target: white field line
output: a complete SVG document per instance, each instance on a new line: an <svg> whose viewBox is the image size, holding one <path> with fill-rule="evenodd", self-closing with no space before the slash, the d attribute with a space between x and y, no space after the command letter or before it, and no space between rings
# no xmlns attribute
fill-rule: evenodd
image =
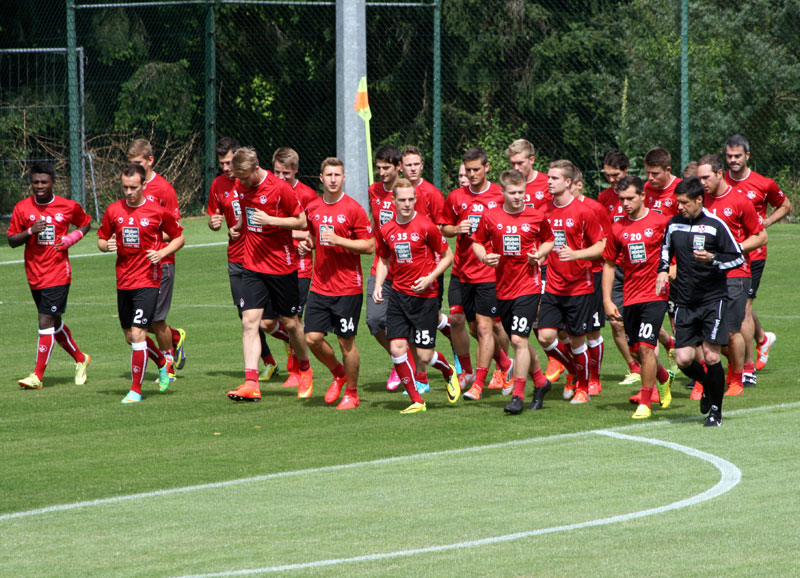
<svg viewBox="0 0 800 578"><path fill-rule="evenodd" d="M219 242L196 244L187 244L180 250L206 247L228 245L227 241ZM104 253L97 251L99 252L93 253L70 254L69 256L70 260L80 258L114 255L116 253ZM20 264L24 263L24 260L20 259L21 260L0 261L0 266L5 265Z"/></svg>

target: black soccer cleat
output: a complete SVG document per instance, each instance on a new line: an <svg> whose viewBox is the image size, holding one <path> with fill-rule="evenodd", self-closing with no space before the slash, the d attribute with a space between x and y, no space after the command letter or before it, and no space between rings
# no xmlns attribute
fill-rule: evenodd
<svg viewBox="0 0 800 578"><path fill-rule="evenodd" d="M521 413L523 409L523 404L522 400L519 396L513 395L509 403L505 406L504 410L506 414L517 415Z"/></svg>
<svg viewBox="0 0 800 578"><path fill-rule="evenodd" d="M693 389L696 383L697 382L693 379L691 379L687 382L686 387L688 389Z"/></svg>
<svg viewBox="0 0 800 578"><path fill-rule="evenodd" d="M534 388L534 394L533 401L530 406L530 410L541 410L543 407L543 401L546 394L552 389L552 385L550 381L546 381L546 385L540 388Z"/></svg>
<svg viewBox="0 0 800 578"><path fill-rule="evenodd" d="M721 411L717 409L712 409L709 414L704 423L704 427L718 427L722 425L722 418Z"/></svg>

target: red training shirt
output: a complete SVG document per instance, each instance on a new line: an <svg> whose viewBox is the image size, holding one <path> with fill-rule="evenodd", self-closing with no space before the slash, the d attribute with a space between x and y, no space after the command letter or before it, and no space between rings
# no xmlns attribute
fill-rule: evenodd
<svg viewBox="0 0 800 578"><path fill-rule="evenodd" d="M743 194L739 193L729 186L721 196L705 195L704 207L725 222L732 234L735 241L740 244L746 239L764 229L763 221L752 204ZM727 278L751 278L751 253L747 254L745 263L740 267L728 269Z"/></svg>
<svg viewBox="0 0 800 578"><path fill-rule="evenodd" d="M668 217L678 214L678 207L675 193L675 189L682 180L677 177L673 176L669 184L663 189L659 189L653 186L647 180L644 185L645 201L646 206L654 211L661 213Z"/></svg>
<svg viewBox="0 0 800 578"><path fill-rule="evenodd" d="M241 207L237 188L239 184L236 179L230 179L223 174L214 179L210 187L207 210L209 216L214 215L218 211L224 216L226 225L228 229L232 228L238 221L241 215ZM240 235L236 240L232 239L229 234L228 255L228 262L242 264L244 260L244 235Z"/></svg>
<svg viewBox="0 0 800 578"><path fill-rule="evenodd" d="M533 207L537 209L543 210L542 207L552 200L552 196L549 192L547 174L539 171L533 171L537 174L530 181L526 182L526 189L525 204Z"/></svg>
<svg viewBox="0 0 800 578"><path fill-rule="evenodd" d="M144 194L147 199L159 204L173 214L174 218L180 223L181 215L175 190L172 186L165 178L155 172L151 180L144 183ZM175 253L162 260L162 264L170 264L175 262Z"/></svg>
<svg viewBox="0 0 800 578"><path fill-rule="evenodd" d="M313 263L313 251L302 255L296 250L299 245L299 240L294 240L294 244L296 253L295 255L298 265L298 278L304 278L309 279L312 277ZM300 204L304 210L319 196L312 188L297 180L296 180L293 188L298 198ZM306 230L310 230L307 226Z"/></svg>
<svg viewBox="0 0 800 578"><path fill-rule="evenodd" d="M763 222L767 217L767 205L777 208L784 204L786 197L775 181L749 169L748 174L744 179L736 180L730 175L730 171L726 171L724 175L726 182L752 202ZM749 254L750 260L765 260L767 256L767 244Z"/></svg>

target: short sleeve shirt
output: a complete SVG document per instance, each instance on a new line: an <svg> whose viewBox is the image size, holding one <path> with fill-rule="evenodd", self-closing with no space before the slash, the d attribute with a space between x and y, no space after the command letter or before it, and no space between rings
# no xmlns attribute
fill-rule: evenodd
<svg viewBox="0 0 800 578"><path fill-rule="evenodd" d="M743 194L747 199L753 203L757 213L763 220L767 218L767 205L778 208L785 202L786 196L774 180L750 170L747 177L741 180L736 180L730 175L730 171L725 172L725 180L734 190ZM767 256L767 244L748 254L751 260L765 260Z"/></svg>
<svg viewBox="0 0 800 578"><path fill-rule="evenodd" d="M552 196L549 192L548 183L548 179L547 174L535 170L536 174L533 179L526 183L526 191L525 204L535 208L540 209L552 200Z"/></svg>
<svg viewBox="0 0 800 578"><path fill-rule="evenodd" d="M752 204L745 196L729 187L722 196L705 195L704 208L725 222L737 243L742 244L748 238L764 229L763 221ZM743 277L747 278L751 277L751 253L746 256L745 265L729 270L727 277L732 278Z"/></svg>
<svg viewBox="0 0 800 578"><path fill-rule="evenodd" d="M659 189L653 186L648 182L644 183L645 204L649 209L663 214L668 217L672 217L678 213L678 207L675 193L675 189L682 179L673 176L672 181L663 189Z"/></svg>
<svg viewBox="0 0 800 578"><path fill-rule="evenodd" d="M209 216L219 213L223 215L228 229L236 225L241 215L241 206L237 189L238 180L230 179L224 174L217 177L211 184L208 201L207 212ZM240 235L236 240L229 237L228 252L228 261L232 263L244 263L244 236Z"/></svg>
<svg viewBox="0 0 800 578"><path fill-rule="evenodd" d="M293 187L300 203L304 210L319 196L313 189L298 180ZM298 278L310 279L312 275L313 265L313 252L306 253L301 255L297 251L295 257L298 264ZM300 241L294 240L295 251Z"/></svg>
<svg viewBox="0 0 800 578"><path fill-rule="evenodd" d="M169 182L165 178L155 172L153 178L144 184L144 191L145 197L149 200L159 204L173 214L174 218L180 223L181 215L175 190ZM175 263L175 255L173 254L162 260L163 264Z"/></svg>

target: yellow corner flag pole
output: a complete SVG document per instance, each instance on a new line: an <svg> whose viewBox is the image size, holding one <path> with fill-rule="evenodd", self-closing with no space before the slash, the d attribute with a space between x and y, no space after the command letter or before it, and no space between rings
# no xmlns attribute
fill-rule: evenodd
<svg viewBox="0 0 800 578"><path fill-rule="evenodd" d="M367 153L369 182L370 186L374 183L374 179L372 162L370 126L371 112L369 105L367 87L367 82L366 75L360 79L357 92L354 108L364 121L366 134L366 149Z"/></svg>

